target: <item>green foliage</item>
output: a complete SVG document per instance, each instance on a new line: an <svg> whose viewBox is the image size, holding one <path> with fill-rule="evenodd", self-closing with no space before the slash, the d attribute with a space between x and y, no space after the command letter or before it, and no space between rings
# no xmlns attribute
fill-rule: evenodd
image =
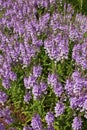
<svg viewBox="0 0 87 130"><path fill-rule="evenodd" d="M79 12L83 12L82 13L87 15L87 0L66 0L67 2L73 4L74 8Z"/></svg>

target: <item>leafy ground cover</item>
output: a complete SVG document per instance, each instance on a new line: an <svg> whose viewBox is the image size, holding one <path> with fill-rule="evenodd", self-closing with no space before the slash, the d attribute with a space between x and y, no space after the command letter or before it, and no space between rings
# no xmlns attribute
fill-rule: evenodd
<svg viewBox="0 0 87 130"><path fill-rule="evenodd" d="M80 0L81 1L46 0L42 1L36 0L0 0L0 130L87 130L87 67L87 26L86 5L86 1Z"/></svg>

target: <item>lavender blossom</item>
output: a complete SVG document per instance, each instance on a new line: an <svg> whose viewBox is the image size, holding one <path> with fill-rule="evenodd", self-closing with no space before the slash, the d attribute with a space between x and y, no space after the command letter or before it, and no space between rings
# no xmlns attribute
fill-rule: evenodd
<svg viewBox="0 0 87 130"><path fill-rule="evenodd" d="M5 121L8 125L12 124L14 121L14 119L10 116L6 118Z"/></svg>
<svg viewBox="0 0 87 130"><path fill-rule="evenodd" d="M73 109L77 108L78 104L78 98L76 97L72 97L68 100L70 100L70 107Z"/></svg>
<svg viewBox="0 0 87 130"><path fill-rule="evenodd" d="M62 84L58 81L58 76L55 74L49 74L48 77L47 81L48 79L48 85L51 85L55 94L55 95L60 97L63 92Z"/></svg>
<svg viewBox="0 0 87 130"><path fill-rule="evenodd" d="M5 125L4 127L3 123L0 123L0 128L1 130L5 130Z"/></svg>
<svg viewBox="0 0 87 130"><path fill-rule="evenodd" d="M72 126L73 130L82 130L82 121L80 117L75 117L73 120Z"/></svg>
<svg viewBox="0 0 87 130"><path fill-rule="evenodd" d="M62 36L61 32L60 34L59 34L56 36L52 35L54 36L50 36L52 37L48 39L44 42L44 48L46 52L51 60L56 60L56 62L57 62L63 59L67 59L68 57L68 51L69 53L68 45L69 47L68 41L68 37L66 36Z"/></svg>
<svg viewBox="0 0 87 130"><path fill-rule="evenodd" d="M8 89L12 86L10 86L10 82L9 79L3 79L2 82L3 87L7 89Z"/></svg>
<svg viewBox="0 0 87 130"><path fill-rule="evenodd" d="M41 90L39 85L37 84L35 84L32 89L32 93L34 96L35 101L36 99L40 98L41 94Z"/></svg>
<svg viewBox="0 0 87 130"><path fill-rule="evenodd" d="M27 79L25 76L24 81L24 85L26 89L30 89L35 83L36 81L36 77L34 77L34 76L30 74L30 75Z"/></svg>
<svg viewBox="0 0 87 130"><path fill-rule="evenodd" d="M72 79L70 79L66 81L66 85L65 85L65 88L68 94L73 96L75 94L75 97L76 95L80 96L83 93L83 88L86 89L86 78L81 77L80 73L78 73L76 72L78 74L78 78L77 75L74 75L76 73L75 72L72 74ZM84 86L84 87L83 87Z"/></svg>
<svg viewBox="0 0 87 130"><path fill-rule="evenodd" d="M86 70L84 69L87 69L87 58L86 60L87 54L87 43L81 43L83 44L78 44L74 46L72 56L72 57L76 62L78 66L79 64L82 68L82 69Z"/></svg>
<svg viewBox="0 0 87 130"><path fill-rule="evenodd" d="M33 74L36 78L41 75L42 69L42 68L39 64L38 66L34 66L33 69Z"/></svg>
<svg viewBox="0 0 87 130"><path fill-rule="evenodd" d="M7 94L5 92L1 91L0 92L0 103L4 104L7 100Z"/></svg>
<svg viewBox="0 0 87 130"><path fill-rule="evenodd" d="M48 80L48 85L49 85L53 86L57 84L57 80L58 76L55 74L49 74L48 77L47 82Z"/></svg>
<svg viewBox="0 0 87 130"><path fill-rule="evenodd" d="M86 112L87 108L87 98L84 102L83 106L83 110L85 110Z"/></svg>
<svg viewBox="0 0 87 130"><path fill-rule="evenodd" d="M0 65L2 65L3 61L4 60L2 55L0 55Z"/></svg>
<svg viewBox="0 0 87 130"><path fill-rule="evenodd" d="M34 130L43 130L41 120L40 116L37 114L36 115L32 117L31 125Z"/></svg>
<svg viewBox="0 0 87 130"><path fill-rule="evenodd" d="M69 38L73 41L79 41L83 38L83 34L81 33L79 29L72 26L70 26L69 33Z"/></svg>
<svg viewBox="0 0 87 130"><path fill-rule="evenodd" d="M54 130L54 127L52 126L48 126L46 130Z"/></svg>
<svg viewBox="0 0 87 130"><path fill-rule="evenodd" d="M29 103L29 102L31 98L31 96L30 92L27 92L24 97L24 101L27 103Z"/></svg>
<svg viewBox="0 0 87 130"><path fill-rule="evenodd" d="M59 81L55 86L54 84L53 90L56 96L60 97L61 96L63 92L63 88L61 83Z"/></svg>
<svg viewBox="0 0 87 130"><path fill-rule="evenodd" d="M47 84L44 82L40 82L40 86L41 92L42 93L46 94L47 93L46 89L47 91Z"/></svg>
<svg viewBox="0 0 87 130"><path fill-rule="evenodd" d="M55 114L56 112L55 116L57 117L64 113L65 107L63 103L59 102L58 102L55 107Z"/></svg>
<svg viewBox="0 0 87 130"><path fill-rule="evenodd" d="M69 99L70 103L70 106L72 109L76 109L80 111L81 112L85 111L83 112L85 112L86 108L87 92L86 94L87 88L86 89L87 83L87 78L83 77L78 71L76 71L72 74L71 78L66 81L65 89L67 94L68 94Z"/></svg>
<svg viewBox="0 0 87 130"><path fill-rule="evenodd" d="M83 16L80 12L79 15L77 12L75 19L75 23L77 23L79 25L80 29L81 30L83 34L87 32L87 18L84 14Z"/></svg>
<svg viewBox="0 0 87 130"><path fill-rule="evenodd" d="M7 108L2 108L0 111L0 118L5 118L4 122L5 120L5 124L6 122L8 125L13 123L14 119L11 117L11 113L10 109L6 107Z"/></svg>
<svg viewBox="0 0 87 130"><path fill-rule="evenodd" d="M48 126L51 126L53 124L54 120L54 116L52 112L47 112L45 119L47 123Z"/></svg>
<svg viewBox="0 0 87 130"><path fill-rule="evenodd" d="M13 81L17 80L17 75L13 72L11 71L9 74L11 80Z"/></svg>

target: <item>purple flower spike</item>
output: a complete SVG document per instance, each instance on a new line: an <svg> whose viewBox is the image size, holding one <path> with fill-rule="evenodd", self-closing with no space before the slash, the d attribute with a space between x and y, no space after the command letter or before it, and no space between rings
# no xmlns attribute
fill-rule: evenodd
<svg viewBox="0 0 87 130"><path fill-rule="evenodd" d="M58 102L55 107L55 111L56 115L55 116L57 117L64 113L64 111L65 107L63 103L59 102Z"/></svg>
<svg viewBox="0 0 87 130"><path fill-rule="evenodd" d="M1 122L0 124L0 130L5 130L5 128L3 124Z"/></svg>
<svg viewBox="0 0 87 130"><path fill-rule="evenodd" d="M34 96L35 101L37 99L41 96L41 91L40 86L36 84L36 85L33 86L32 93Z"/></svg>
<svg viewBox="0 0 87 130"><path fill-rule="evenodd" d="M59 81L57 84L58 85L55 85L53 89L56 96L60 97L62 95L63 91L62 85Z"/></svg>
<svg viewBox="0 0 87 130"><path fill-rule="evenodd" d="M81 118L77 117L76 116L73 120L72 126L73 130L82 130L82 122Z"/></svg>
<svg viewBox="0 0 87 130"><path fill-rule="evenodd" d="M24 101L27 103L30 101L31 97L30 93L28 92L27 92L24 97Z"/></svg>
<svg viewBox="0 0 87 130"><path fill-rule="evenodd" d="M49 74L48 77L48 85L51 85L52 87L57 84L57 80L58 76L55 74Z"/></svg>
<svg viewBox="0 0 87 130"><path fill-rule="evenodd" d="M40 76L42 71L42 67L38 65L39 66L34 66L33 69L33 74L36 78Z"/></svg>
<svg viewBox="0 0 87 130"><path fill-rule="evenodd" d="M50 126L53 124L54 120L54 116L52 112L48 112L46 115L45 119L49 127Z"/></svg>
<svg viewBox="0 0 87 130"><path fill-rule="evenodd" d="M6 102L7 98L7 96L5 92L1 91L0 92L0 103L4 104Z"/></svg>
<svg viewBox="0 0 87 130"><path fill-rule="evenodd" d="M26 89L30 89L35 83L36 81L36 77L35 77L32 75L30 75L27 79L25 76L24 81L24 85Z"/></svg>
<svg viewBox="0 0 87 130"><path fill-rule="evenodd" d="M31 125L34 130L43 130L41 120L40 116L38 114L34 116L33 116L32 120Z"/></svg>

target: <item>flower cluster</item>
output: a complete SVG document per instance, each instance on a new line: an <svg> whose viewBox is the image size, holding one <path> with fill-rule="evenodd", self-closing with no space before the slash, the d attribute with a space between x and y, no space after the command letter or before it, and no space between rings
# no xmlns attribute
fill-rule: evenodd
<svg viewBox="0 0 87 130"><path fill-rule="evenodd" d="M25 114L26 118L25 116L24 121L16 125L21 127L16 129L30 130L52 130L56 129L55 125L59 123L54 123L59 116L66 113L67 106L74 111L72 116L75 116L73 120L72 125L73 130L82 130L82 121L81 117L87 118L87 75L85 74L87 69L87 17L79 13L75 14L73 7L69 4L66 3L61 0L0 0L0 119L4 120L0 123L0 130L10 129L9 128L5 128L4 122L13 130L16 128L11 128L10 125L16 121L12 118L11 111L11 105L18 107L16 108L14 107L15 110L20 109L19 111ZM64 64L65 61L70 63L74 60L74 67L75 69L71 76L65 73L68 70L68 63L67 66L67 70L63 71L63 75L62 74L58 75L60 70L59 68L57 72L58 65ZM50 66L53 61L56 67L54 68ZM17 96L17 91L19 94L21 90L22 94ZM64 80L59 79L64 76ZM67 105L69 101L70 106ZM72 51L71 57L69 56ZM75 46L72 49L71 46ZM19 96L21 98L15 98ZM38 115L42 113L42 116ZM44 72L47 71L46 75ZM14 94L15 92L16 89L16 94ZM14 118L14 112L13 115Z"/></svg>
<svg viewBox="0 0 87 130"><path fill-rule="evenodd" d="M3 124L4 123L0 123L0 126L1 130L5 130L5 128Z"/></svg>
<svg viewBox="0 0 87 130"><path fill-rule="evenodd" d="M72 75L70 80L69 78L66 82L65 88L69 98L70 103L70 107L73 109L75 109L81 112L85 111L83 112L85 112L84 117L86 115L87 105L87 78L83 77L78 71L75 71Z"/></svg>
<svg viewBox="0 0 87 130"><path fill-rule="evenodd" d="M42 127L41 119L39 115L36 115L32 118L31 125L34 130L43 130Z"/></svg>
<svg viewBox="0 0 87 130"><path fill-rule="evenodd" d="M61 83L59 82L58 77L56 74L49 74L48 77L48 85L51 85L55 94L57 97L61 97L61 96L63 92L63 87Z"/></svg>
<svg viewBox="0 0 87 130"><path fill-rule="evenodd" d="M55 36L53 35L54 36L50 36L50 38L46 39L45 43L44 44L44 48L46 51L47 54L48 52L48 56L49 56L51 60L59 61L63 59L67 59L68 57L68 51L69 53L68 44L69 46L68 41L68 37L64 35L63 35L60 33Z"/></svg>
<svg viewBox="0 0 87 130"><path fill-rule="evenodd" d="M7 101L7 96L5 92L1 91L0 92L0 103L3 104Z"/></svg>
<svg viewBox="0 0 87 130"><path fill-rule="evenodd" d="M14 120L13 119L11 115L11 112L9 108L2 108L4 109L0 109L0 118L2 118L5 123L10 125L11 124L12 124Z"/></svg>
<svg viewBox="0 0 87 130"><path fill-rule="evenodd" d="M63 103L59 102L57 104L56 102L55 111L56 115L55 116L57 117L64 113L64 111L65 107Z"/></svg>
<svg viewBox="0 0 87 130"><path fill-rule="evenodd" d="M41 94L46 94L47 85L44 81L43 83L42 81L38 82L38 77L40 77L41 76L42 68L39 64L38 66L33 66L33 68L32 72L27 79L25 76L24 81L24 85L27 90L31 91L32 88L32 93L34 97L35 100L41 97L43 95ZM31 94L27 93L28 94L24 97L25 101L29 100L31 96L28 96Z"/></svg>
<svg viewBox="0 0 87 130"><path fill-rule="evenodd" d="M84 69L87 69L87 42L83 42L85 43L75 45L73 49L72 57L76 62L78 66L79 64L82 68L82 69L86 70Z"/></svg>
<svg viewBox="0 0 87 130"><path fill-rule="evenodd" d="M48 112L46 115L45 119L48 125L48 126L52 126L52 125L54 121L54 116L52 112Z"/></svg>
<svg viewBox="0 0 87 130"><path fill-rule="evenodd" d="M82 121L81 118L77 117L76 116L73 120L72 126L73 130L81 130L82 125Z"/></svg>

